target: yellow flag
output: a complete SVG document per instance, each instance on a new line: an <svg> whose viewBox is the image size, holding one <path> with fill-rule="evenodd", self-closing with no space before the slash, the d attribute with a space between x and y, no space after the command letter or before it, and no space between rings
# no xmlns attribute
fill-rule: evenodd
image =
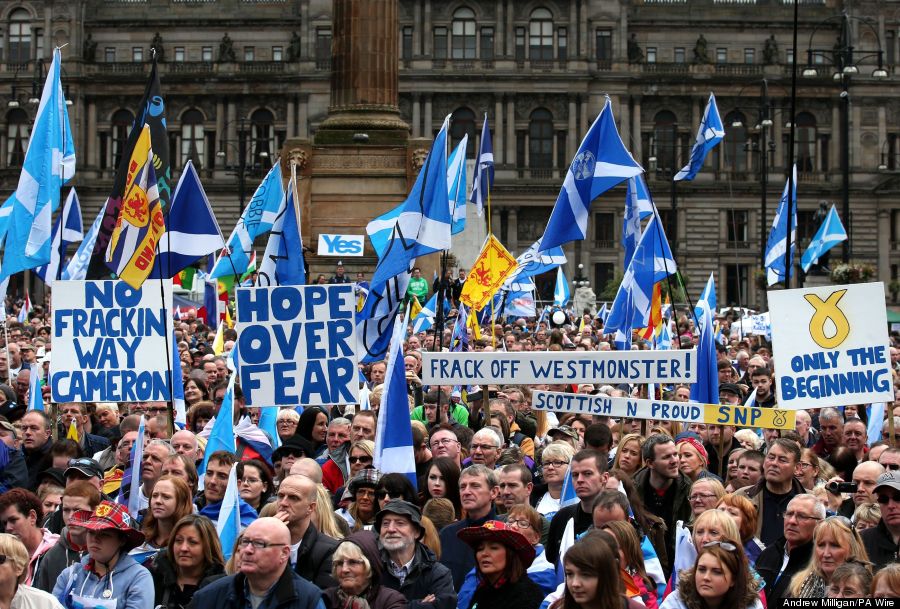
<svg viewBox="0 0 900 609"><path fill-rule="evenodd" d="M463 286L460 299L474 311L480 310L487 304L503 283L517 268L517 261L494 236L490 235L486 241Z"/></svg>
<svg viewBox="0 0 900 609"><path fill-rule="evenodd" d="M578 329L578 333L580 336L583 332L585 325L585 319L583 314L581 317L581 321Z"/></svg>
<svg viewBox="0 0 900 609"><path fill-rule="evenodd" d="M226 304L225 311L225 323L229 329L234 327L234 323L232 318L230 314L230 310L228 306Z"/></svg>
<svg viewBox="0 0 900 609"><path fill-rule="evenodd" d="M70 440L74 440L76 443L80 441L79 436L76 425L74 419L70 424L67 434L66 439Z"/></svg>
<svg viewBox="0 0 900 609"><path fill-rule="evenodd" d="M224 335L223 331L224 327L224 322L220 322L218 326L216 334L213 343L212 347L215 355L221 355L224 351Z"/></svg>
<svg viewBox="0 0 900 609"><path fill-rule="evenodd" d="M417 297L413 295L410 305L410 312L409 319L412 321L418 316L422 309L422 305L419 302Z"/></svg>
<svg viewBox="0 0 900 609"><path fill-rule="evenodd" d="M470 309L468 316L467 322L467 326L472 329L473 335L473 339L476 340L481 339L482 337L480 325L478 321L477 315L475 311Z"/></svg>

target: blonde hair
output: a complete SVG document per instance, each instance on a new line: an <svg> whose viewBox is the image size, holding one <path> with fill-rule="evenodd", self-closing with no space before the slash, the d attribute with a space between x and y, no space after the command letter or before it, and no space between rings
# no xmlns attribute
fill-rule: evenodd
<svg viewBox="0 0 900 609"><path fill-rule="evenodd" d="M709 489L716 497L717 504L726 494L725 489L721 482L712 477L707 477L703 478L700 478L693 482L690 488L690 494L692 494L695 488L699 485L707 485Z"/></svg>
<svg viewBox="0 0 900 609"><path fill-rule="evenodd" d="M733 517L726 512L714 509L711 509L704 512L697 517L693 525L693 529L692 540L696 543L695 534L702 525L711 526L719 529L722 538L740 539L740 534L736 523Z"/></svg>
<svg viewBox="0 0 900 609"><path fill-rule="evenodd" d="M316 507L311 516L312 521L318 531L335 539L341 539L345 536L343 532L339 527L337 521L337 516L331 508L331 495L323 484L316 484Z"/></svg>
<svg viewBox="0 0 900 609"><path fill-rule="evenodd" d="M841 546L849 549L848 557L851 557L858 561L869 561L868 556L858 532L851 528L839 518L828 518L817 524L813 537L813 547L815 548L820 538L826 535L831 535ZM813 574L824 579L824 575L816 558L817 553L813 552L812 558L806 568L795 574L791 581L789 589L789 596L798 597L803 586L808 577Z"/></svg>
<svg viewBox="0 0 900 609"><path fill-rule="evenodd" d="M548 457L556 457L570 462L575 454L575 450L570 443L560 440L556 440L549 444L543 449L541 459L545 459Z"/></svg>
<svg viewBox="0 0 900 609"><path fill-rule="evenodd" d="M16 537L10 534L0 533L0 553L6 556L8 560L12 563L14 570L18 572L17 581L21 584L25 578L29 561L29 556L23 543Z"/></svg>
<svg viewBox="0 0 900 609"><path fill-rule="evenodd" d="M371 583L372 571L372 565L360 547L354 542L345 540L338 545L333 554L332 561L332 575L336 580L338 577L338 563L345 559L353 559L362 561L365 571L365 576Z"/></svg>
<svg viewBox="0 0 900 609"><path fill-rule="evenodd" d="M300 419L300 415L292 408L286 408L279 410L275 421L288 420L293 422L298 423Z"/></svg>
<svg viewBox="0 0 900 609"><path fill-rule="evenodd" d="M861 521L877 524L881 519L882 515L880 505L877 503L865 503L858 505L851 520L855 524Z"/></svg>
<svg viewBox="0 0 900 609"><path fill-rule="evenodd" d="M611 469L620 469L621 449L625 447L628 442L634 441L638 441L638 452L640 456L642 453L642 449L645 439L643 436L637 433L629 433L621 437L617 445L617 452Z"/></svg>

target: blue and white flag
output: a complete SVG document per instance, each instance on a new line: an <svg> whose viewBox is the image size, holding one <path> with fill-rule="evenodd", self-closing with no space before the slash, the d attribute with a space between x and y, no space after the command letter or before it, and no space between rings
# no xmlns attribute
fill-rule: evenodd
<svg viewBox="0 0 900 609"><path fill-rule="evenodd" d="M475 203L478 216L482 216L484 204L489 200L490 192L494 179L494 160L490 130L488 124L487 114L485 114L483 125L479 152L476 161L473 185L470 201Z"/></svg>
<svg viewBox="0 0 900 609"><path fill-rule="evenodd" d="M402 345L409 322L409 310L407 310L401 325L397 326L392 340L385 378L385 386L377 426L373 466L383 474L392 473L405 474L413 484L417 484L415 459L414 455L409 406Z"/></svg>
<svg viewBox="0 0 900 609"><path fill-rule="evenodd" d="M542 240L543 249L550 249L572 241L585 239L591 202L605 192L627 179L638 175L644 171L626 149L616 128L610 101L608 98L604 107L586 134L569 168Z"/></svg>
<svg viewBox="0 0 900 609"><path fill-rule="evenodd" d="M542 249L542 241L539 239L517 257L517 268L507 279L503 285L503 289L508 289L514 284L519 283L526 279L547 272L564 264L568 261L561 246L547 250Z"/></svg>
<svg viewBox="0 0 900 609"><path fill-rule="evenodd" d="M35 367L31 369L27 410L30 411L34 410L45 411L41 389L41 374L38 372L42 369L38 367Z"/></svg>
<svg viewBox="0 0 900 609"><path fill-rule="evenodd" d="M10 218L12 214L14 204L16 200L14 192L4 203L0 208L0 245L5 241L8 231Z"/></svg>
<svg viewBox="0 0 900 609"><path fill-rule="evenodd" d="M294 194L295 190L295 183L291 181L276 219L272 227L262 262L258 270L257 286L302 285L306 283L305 264L302 240L300 233L299 222Z"/></svg>
<svg viewBox="0 0 900 609"><path fill-rule="evenodd" d="M554 292L554 305L560 307L564 307L568 304L571 295L569 285L561 266L557 268L557 274Z"/></svg>
<svg viewBox="0 0 900 609"><path fill-rule="evenodd" d="M703 404L719 404L719 391L717 361L718 362L712 323L712 315L706 302L704 301L699 304L703 310L703 322L699 329L699 343L697 349L697 382L690 385L690 399Z"/></svg>
<svg viewBox="0 0 900 609"><path fill-rule="evenodd" d="M643 175L641 174L629 179L628 188L633 197L633 205L638 211L641 220L645 219L654 213L656 209Z"/></svg>
<svg viewBox="0 0 900 609"><path fill-rule="evenodd" d="M181 377L181 371L180 366L174 365L170 371L171 375L172 389L173 412L174 416L173 421L177 429L184 429L187 423L186 418L186 403L184 395L184 386ZM172 339L170 346L170 362L179 362L177 347L177 341L175 338L175 333L173 330ZM176 315L180 312L177 306L175 310Z"/></svg>
<svg viewBox="0 0 900 609"><path fill-rule="evenodd" d="M29 292L26 287L26 290L24 300L17 317L18 321L23 324L28 323L28 316L31 310L31 304Z"/></svg>
<svg viewBox="0 0 900 609"><path fill-rule="evenodd" d="M82 280L86 279L88 269L95 244L103 221L105 217L106 205L105 201L97 216L81 242L76 252L61 273L61 279L66 280Z"/></svg>
<svg viewBox="0 0 900 609"><path fill-rule="evenodd" d="M370 290L366 298L366 304L372 306L373 316L368 319L363 318L361 314L357 314L356 322L357 326L357 355L363 363L371 363L384 360L387 355L389 345L396 317L399 313L399 309L404 300L406 292L411 276L410 272L404 272L389 280L378 287L378 291Z"/></svg>
<svg viewBox="0 0 900 609"><path fill-rule="evenodd" d="M637 204L637 183L642 181L641 175L629 179L628 183L622 229L622 241L624 252L624 267L626 268L630 263L642 233L641 224L641 219Z"/></svg>
<svg viewBox="0 0 900 609"><path fill-rule="evenodd" d="M223 397L223 401L216 416L208 439L201 466L198 470L198 474L201 478L206 472L209 456L220 449L233 453L236 451L236 436L234 430L234 393L236 374L231 374L229 380L226 391Z"/></svg>
<svg viewBox="0 0 900 609"><path fill-rule="evenodd" d="M571 473L571 466L567 470L561 492L560 499L560 509L578 503L579 499L576 493Z"/></svg>
<svg viewBox="0 0 900 609"><path fill-rule="evenodd" d="M668 323L663 323L660 333L657 339L656 345L658 350L670 350L672 347L672 341Z"/></svg>
<svg viewBox="0 0 900 609"><path fill-rule="evenodd" d="M192 264L198 259L225 247L225 242L219 226L192 162L188 159L173 195L170 210L166 218L166 232L159 240L157 253L150 278L171 278Z"/></svg>
<svg viewBox="0 0 900 609"><path fill-rule="evenodd" d="M725 133L721 118L718 111L714 95L711 93L700 124L694 145L691 152L689 163L673 177L675 181L688 180L693 180L697 173L701 170L708 152L724 139Z"/></svg>
<svg viewBox="0 0 900 609"><path fill-rule="evenodd" d="M536 316L536 311L534 291L534 284L531 283L531 289L511 290L506 294L505 299L506 303L503 312L507 317L521 317L528 318ZM520 287L523 284L515 284Z"/></svg>
<svg viewBox="0 0 900 609"><path fill-rule="evenodd" d="M791 276L796 242L797 211L797 171L795 163L792 170L793 173L792 213L789 223L787 213L788 191L792 180L787 181L768 237L765 260L765 267L767 271L767 279L769 287L785 279L785 258L787 245L788 223L791 227L791 249L790 256Z"/></svg>
<svg viewBox="0 0 900 609"><path fill-rule="evenodd" d="M467 323L468 321L468 313L464 304L460 303L455 322L451 335L449 348L451 352L466 352L469 350L468 331Z"/></svg>
<svg viewBox="0 0 900 609"><path fill-rule="evenodd" d="M413 320L413 333L417 333L427 331L433 326L435 319L437 304L437 291L422 307L419 313ZM450 310L445 307L444 312Z"/></svg>
<svg viewBox="0 0 900 609"><path fill-rule="evenodd" d="M452 234L459 234L465 229L466 221L466 204L467 194L466 153L468 138L466 133L448 159L448 172L447 176L449 200L452 222Z"/></svg>
<svg viewBox="0 0 900 609"><path fill-rule="evenodd" d="M836 211L836 207L832 206L822 224L805 250L801 258L801 266L805 272L808 272L811 266L817 263L818 259L825 253L840 243L846 240L848 236Z"/></svg>
<svg viewBox="0 0 900 609"><path fill-rule="evenodd" d="M695 315L698 325L702 324L704 312L701 306L701 302L706 302L708 310L713 312L714 316L717 308L716 288L714 278L714 273L711 272L708 280L699 298L695 307Z"/></svg>
<svg viewBox="0 0 900 609"><path fill-rule="evenodd" d="M601 307L596 316L605 324L609 314L608 305L605 301Z"/></svg>
<svg viewBox="0 0 900 609"><path fill-rule="evenodd" d="M212 278L243 274L249 265L254 239L271 229L283 201L284 193L282 182L280 162L276 162L257 189L227 241L227 245L218 258L210 274Z"/></svg>
<svg viewBox="0 0 900 609"><path fill-rule="evenodd" d="M867 440L869 447L875 443L882 440L883 429L885 418L885 403L873 403L868 408Z"/></svg>
<svg viewBox="0 0 900 609"><path fill-rule="evenodd" d="M366 230L371 243L379 258L382 256L391 238L392 233L397 221L404 209L406 203L403 203L370 221L367 225Z"/></svg>
<svg viewBox="0 0 900 609"><path fill-rule="evenodd" d="M673 590L677 589L680 578L679 574L683 571L693 568L695 564L697 556L697 551L693 544L691 532L686 526L685 528L683 521L677 521L676 526L674 556L672 562L673 568L671 582L672 580Z"/></svg>
<svg viewBox="0 0 900 609"><path fill-rule="evenodd" d="M216 525L216 529L220 542L223 555L227 561L231 556L232 550L241 531L241 517L240 498L236 472L237 463L232 465Z"/></svg>
<svg viewBox="0 0 900 609"><path fill-rule="evenodd" d="M141 508L141 490L140 490L145 437L145 419L143 413L140 418L137 437L131 451L130 475L128 501L127 506L129 514L134 518L139 518L139 512ZM124 490L125 476L123 473L123 488Z"/></svg>
<svg viewBox="0 0 900 609"><path fill-rule="evenodd" d="M47 285L51 285L60 275L60 268L64 260L64 253L69 244L81 241L84 237L81 211L78 198L74 188L72 188L54 224L51 242L50 260L48 264L37 268L35 272Z"/></svg>
<svg viewBox="0 0 900 609"><path fill-rule="evenodd" d="M59 209L61 187L74 176L76 162L74 144L68 116L65 97L60 78L61 70L61 49L55 48L48 71L17 186L7 234L0 279L21 271L35 268L51 261L52 215Z"/></svg>

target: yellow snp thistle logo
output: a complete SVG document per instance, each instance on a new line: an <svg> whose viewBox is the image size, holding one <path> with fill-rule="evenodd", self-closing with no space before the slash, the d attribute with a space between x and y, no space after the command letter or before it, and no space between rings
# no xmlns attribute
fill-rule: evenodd
<svg viewBox="0 0 900 609"><path fill-rule="evenodd" d="M816 344L825 349L834 349L843 343L850 334L850 323L843 311L837 305L846 293L846 288L831 293L825 300L814 294L808 294L803 297L812 306L815 311L810 320L809 325L810 336ZM832 324L827 324L830 319ZM833 326L833 331L829 326Z"/></svg>

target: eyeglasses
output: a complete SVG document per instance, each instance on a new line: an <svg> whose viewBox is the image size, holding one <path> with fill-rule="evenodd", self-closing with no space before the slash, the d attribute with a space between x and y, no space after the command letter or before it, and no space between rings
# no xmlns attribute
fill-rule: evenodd
<svg viewBox="0 0 900 609"><path fill-rule="evenodd" d="M386 498L393 498L392 494L389 491L385 490L379 490L381 491L377 491L375 496L378 500L382 500Z"/></svg>
<svg viewBox="0 0 900 609"><path fill-rule="evenodd" d="M799 464L801 469L807 469L813 467L813 463L805 462L801 461Z"/></svg>
<svg viewBox="0 0 900 609"><path fill-rule="evenodd" d="M711 493L696 493L698 494L693 494L689 496L689 500L693 502L696 501L702 501L711 499L716 497L716 495Z"/></svg>
<svg viewBox="0 0 900 609"><path fill-rule="evenodd" d="M332 564L337 567L341 569L345 565L349 567L359 567L364 566L365 563L361 560L357 559L351 559L347 559L339 560L334 560Z"/></svg>
<svg viewBox="0 0 900 609"><path fill-rule="evenodd" d="M524 519L520 520L508 519L507 524L516 526L521 529L527 529L532 527L529 521Z"/></svg>
<svg viewBox="0 0 900 609"><path fill-rule="evenodd" d="M366 455L362 456L351 456L347 458L351 464L362 463L370 463L374 460L371 456Z"/></svg>
<svg viewBox="0 0 900 609"><path fill-rule="evenodd" d="M783 518L786 522L789 518L793 518L800 522L816 521L821 520L821 518L804 514L797 512L792 511L788 511L784 513Z"/></svg>
<svg viewBox="0 0 900 609"><path fill-rule="evenodd" d="M375 497L376 493L373 489L359 489L355 492L357 497L363 496L361 497Z"/></svg>
<svg viewBox="0 0 900 609"><path fill-rule="evenodd" d="M83 466L96 466L96 462L94 460L87 458L77 458L75 459L70 459L68 463L68 467Z"/></svg>
<svg viewBox="0 0 900 609"><path fill-rule="evenodd" d="M878 494L877 502L882 505L886 505L892 501L896 503L900 503L900 494L888 495L882 494Z"/></svg>
<svg viewBox="0 0 900 609"><path fill-rule="evenodd" d="M277 421L277 425L280 426L286 427L291 426L296 426L297 422L285 419L284 419Z"/></svg>
<svg viewBox="0 0 900 609"><path fill-rule="evenodd" d="M239 479L241 480L238 481L243 484L256 484L262 482L262 480L257 478L252 478L247 477Z"/></svg>
<svg viewBox="0 0 900 609"><path fill-rule="evenodd" d="M710 541L712 542L705 543L702 547L707 548L717 546L727 551L731 552L735 552L738 548L734 545L728 542L720 541Z"/></svg>
<svg viewBox="0 0 900 609"><path fill-rule="evenodd" d="M472 444L471 447L472 451L479 450L485 451L488 450L495 450L499 448L498 446L483 444Z"/></svg>
<svg viewBox="0 0 900 609"><path fill-rule="evenodd" d="M560 468L568 465L570 461L559 460L554 461L544 461L542 466L547 467Z"/></svg>
<svg viewBox="0 0 900 609"><path fill-rule="evenodd" d="M443 439L431 440L431 447L443 446L447 446L451 444L455 443L459 444L459 439L445 438Z"/></svg>
<svg viewBox="0 0 900 609"><path fill-rule="evenodd" d="M0 565L1 565L5 564L8 559L9 558L5 555L0 555Z"/></svg>
<svg viewBox="0 0 900 609"><path fill-rule="evenodd" d="M222 397L217 397L213 399L213 403L221 405L224 401L224 396Z"/></svg>
<svg viewBox="0 0 900 609"><path fill-rule="evenodd" d="M249 539L245 537L238 542L238 546L244 548L251 545L256 549L261 550L274 547L284 546L288 544L280 543L272 543L261 540Z"/></svg>

